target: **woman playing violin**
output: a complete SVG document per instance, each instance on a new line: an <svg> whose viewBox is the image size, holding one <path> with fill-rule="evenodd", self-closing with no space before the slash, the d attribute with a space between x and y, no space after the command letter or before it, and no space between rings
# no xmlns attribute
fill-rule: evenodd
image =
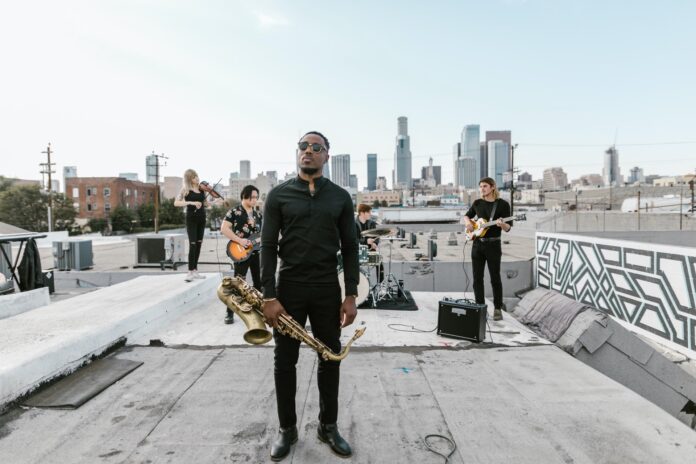
<svg viewBox="0 0 696 464"><path fill-rule="evenodd" d="M185 171L183 181L183 187L179 194L175 200L174 205L178 207L186 207L186 226L189 242L188 267L189 271L185 279L186 283L195 279L202 279L206 277L198 273L197 266L200 255L206 220L206 216L205 207L209 206L206 200L206 194L202 191L198 175L194 169L189 169Z"/></svg>

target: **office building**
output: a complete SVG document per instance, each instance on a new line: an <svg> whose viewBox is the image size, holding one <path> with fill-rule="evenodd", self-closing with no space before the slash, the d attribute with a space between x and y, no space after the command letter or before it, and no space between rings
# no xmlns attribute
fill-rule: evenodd
<svg viewBox="0 0 696 464"><path fill-rule="evenodd" d="M377 154L367 154L367 190L372 191L376 190L377 174Z"/></svg>
<svg viewBox="0 0 696 464"><path fill-rule="evenodd" d="M251 179L251 164L249 160L241 160L240 163L240 179Z"/></svg>
<svg viewBox="0 0 696 464"><path fill-rule="evenodd" d="M152 184L156 183L160 174L159 169L159 158L154 152L146 157L146 183L150 183Z"/></svg>
<svg viewBox="0 0 696 464"><path fill-rule="evenodd" d="M509 145L503 141L499 140L492 140L488 142L488 171L487 176L494 179L499 189L503 189L506 188L506 184L509 185L510 176L509 153Z"/></svg>
<svg viewBox="0 0 696 464"><path fill-rule="evenodd" d="M543 174L542 189L545 191L566 190L565 189L568 183L568 179L566 174L561 167L553 167L544 170Z"/></svg>
<svg viewBox="0 0 696 464"><path fill-rule="evenodd" d="M77 177L77 167L75 166L64 166L63 169L63 185L65 188L66 184L66 179L74 177Z"/></svg>
<svg viewBox="0 0 696 464"><path fill-rule="evenodd" d="M604 152L604 163L603 172L604 184L607 186L617 186L622 184L622 176L620 175L619 158L618 151L615 146L611 146Z"/></svg>
<svg viewBox="0 0 696 464"><path fill-rule="evenodd" d="M460 185L468 189L472 189L477 187L480 176L481 157L480 148L480 126L476 124L465 125L461 134L461 151L460 160L465 159L474 160L463 163L460 162L459 167L460 171L463 165L467 165L467 172L459 172Z"/></svg>
<svg viewBox="0 0 696 464"><path fill-rule="evenodd" d="M644 172L642 168L636 166L630 169L630 175L628 179L628 183L631 184L638 182L639 183L644 183L645 179Z"/></svg>
<svg viewBox="0 0 696 464"><path fill-rule="evenodd" d="M395 152L395 163L394 188L410 188L410 184L412 179L412 156L410 148L410 137L408 134L408 125L407 118L402 116L398 118L398 122Z"/></svg>
<svg viewBox="0 0 696 464"><path fill-rule="evenodd" d="M350 187L350 154L338 154L340 155L335 155L330 158L331 166L331 180L338 185L344 187Z"/></svg>

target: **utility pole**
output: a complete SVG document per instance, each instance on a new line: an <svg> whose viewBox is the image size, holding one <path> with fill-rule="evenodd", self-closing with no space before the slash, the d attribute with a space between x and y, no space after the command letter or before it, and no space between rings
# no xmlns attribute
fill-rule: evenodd
<svg viewBox="0 0 696 464"><path fill-rule="evenodd" d="M50 143L48 143L47 150L40 153L47 155L47 163L39 163L42 169L40 174L47 174L48 182L48 189L47 187L48 195L48 232L53 232L52 198L52 179L51 174L54 173L53 166L56 164L51 162L51 154L52 152Z"/></svg>
<svg viewBox="0 0 696 464"><path fill-rule="evenodd" d="M155 183L156 189L154 199L155 218L154 219L154 232L157 233L159 232L159 195L160 197L159 178L160 159L169 159L163 154L156 155L153 149L151 156L155 156L155 161L154 165L150 164L147 164L148 167L155 167ZM162 165L166 167L166 162Z"/></svg>
<svg viewBox="0 0 696 464"><path fill-rule="evenodd" d="M515 150L518 146L518 144L511 145L511 164L510 168L511 168L510 190L511 194L510 200L510 215L514 217L514 191L515 193L514 184L514 176L515 172L514 167L514 156Z"/></svg>
<svg viewBox="0 0 696 464"><path fill-rule="evenodd" d="M638 190L637 195L637 200L638 198L637 205L637 213L638 227L638 231L640 231L640 214L641 204L640 200L641 194L640 190Z"/></svg>

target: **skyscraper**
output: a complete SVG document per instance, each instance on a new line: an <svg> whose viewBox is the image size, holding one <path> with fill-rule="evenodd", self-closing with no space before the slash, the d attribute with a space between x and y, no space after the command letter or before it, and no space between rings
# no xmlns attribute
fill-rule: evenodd
<svg viewBox="0 0 696 464"><path fill-rule="evenodd" d="M564 190L568 182L567 175L561 167L553 167L544 170L543 175L542 187L544 191Z"/></svg>
<svg viewBox="0 0 696 464"><path fill-rule="evenodd" d="M645 178L643 169L637 166L630 169L630 175L628 179L628 183L632 184L636 182L640 182L641 183L645 182Z"/></svg>
<svg viewBox="0 0 696 464"><path fill-rule="evenodd" d="M395 183L394 187L400 186L403 188L411 188L412 176L412 157L410 147L410 137L408 134L408 127L407 118L403 116L398 118L398 130L396 139L395 160Z"/></svg>
<svg viewBox="0 0 696 464"><path fill-rule="evenodd" d="M469 168L464 172L460 172L460 178L462 183L459 185L469 189L476 188L480 177L480 126L472 124L464 126L461 136L461 158L474 160L466 163Z"/></svg>
<svg viewBox="0 0 696 464"><path fill-rule="evenodd" d="M67 186L66 179L70 178L77 177L77 167L75 166L64 166L63 169L63 185ZM66 193L68 192L63 192Z"/></svg>
<svg viewBox="0 0 696 464"><path fill-rule="evenodd" d="M241 160L240 163L240 178L243 179L251 179L251 168L250 161L248 160Z"/></svg>
<svg viewBox="0 0 696 464"><path fill-rule="evenodd" d="M330 158L331 164L331 178L333 182L342 187L350 187L350 154L338 154L340 155L335 155Z"/></svg>
<svg viewBox="0 0 696 464"><path fill-rule="evenodd" d="M611 146L605 151L604 156L603 178L606 186L616 186L621 184L622 180L620 173L618 151L615 146Z"/></svg>
<svg viewBox="0 0 696 464"><path fill-rule="evenodd" d="M461 157L461 142L457 142L453 147L453 164L454 180L453 182L454 186L458 188L461 185L459 179L460 179L459 170L459 160Z"/></svg>
<svg viewBox="0 0 696 464"><path fill-rule="evenodd" d="M353 174L352 173L349 177L349 187L355 189L359 188L358 187L358 182L357 175Z"/></svg>
<svg viewBox="0 0 696 464"><path fill-rule="evenodd" d="M512 146L511 135L511 131L507 130L501 130L499 131L486 131L486 148L489 141L494 140L499 140L505 142L508 146L509 153L508 154L509 158L508 165L512 166L512 153L510 147ZM490 169L486 169L482 171L487 173Z"/></svg>
<svg viewBox="0 0 696 464"><path fill-rule="evenodd" d="M505 185L505 179L509 180L510 169L509 160L509 145L501 140L492 140L488 142L488 171L487 176L494 179L499 189L503 188Z"/></svg>
<svg viewBox="0 0 696 464"><path fill-rule="evenodd" d="M377 154L367 154L367 190L372 191L376 190L377 172Z"/></svg>
<svg viewBox="0 0 696 464"><path fill-rule="evenodd" d="M146 157L146 183L156 183L157 173L158 167L158 156L154 152Z"/></svg>

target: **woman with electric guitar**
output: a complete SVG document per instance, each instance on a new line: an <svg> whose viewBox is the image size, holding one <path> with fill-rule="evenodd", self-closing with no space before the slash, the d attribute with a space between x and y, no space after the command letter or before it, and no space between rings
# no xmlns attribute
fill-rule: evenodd
<svg viewBox="0 0 696 464"><path fill-rule="evenodd" d="M246 185L241 192L241 204L229 210L224 219L220 230L222 234L230 240L227 246L227 254L234 263L235 275L244 278L250 268L254 288L261 290L260 265L259 255L260 243L260 234L262 223L262 214L255 208L259 197L259 191L254 185ZM228 307L225 323L232 323L234 314Z"/></svg>
<svg viewBox="0 0 696 464"><path fill-rule="evenodd" d="M502 320L503 296L502 282L500 272L502 252L501 241L501 231L509 232L512 226L512 217L510 217L510 206L508 202L500 198L495 180L489 177L480 179L479 186L481 198L474 201L464 218L468 240L475 239L472 248L472 261L474 294L476 303L485 304L484 283L484 271L487 262L493 291L494 301L494 307L493 320ZM473 234L479 228L486 233ZM473 221L474 216L478 219L479 223ZM485 223L487 227L481 227L481 223ZM488 225L487 222L495 222Z"/></svg>

